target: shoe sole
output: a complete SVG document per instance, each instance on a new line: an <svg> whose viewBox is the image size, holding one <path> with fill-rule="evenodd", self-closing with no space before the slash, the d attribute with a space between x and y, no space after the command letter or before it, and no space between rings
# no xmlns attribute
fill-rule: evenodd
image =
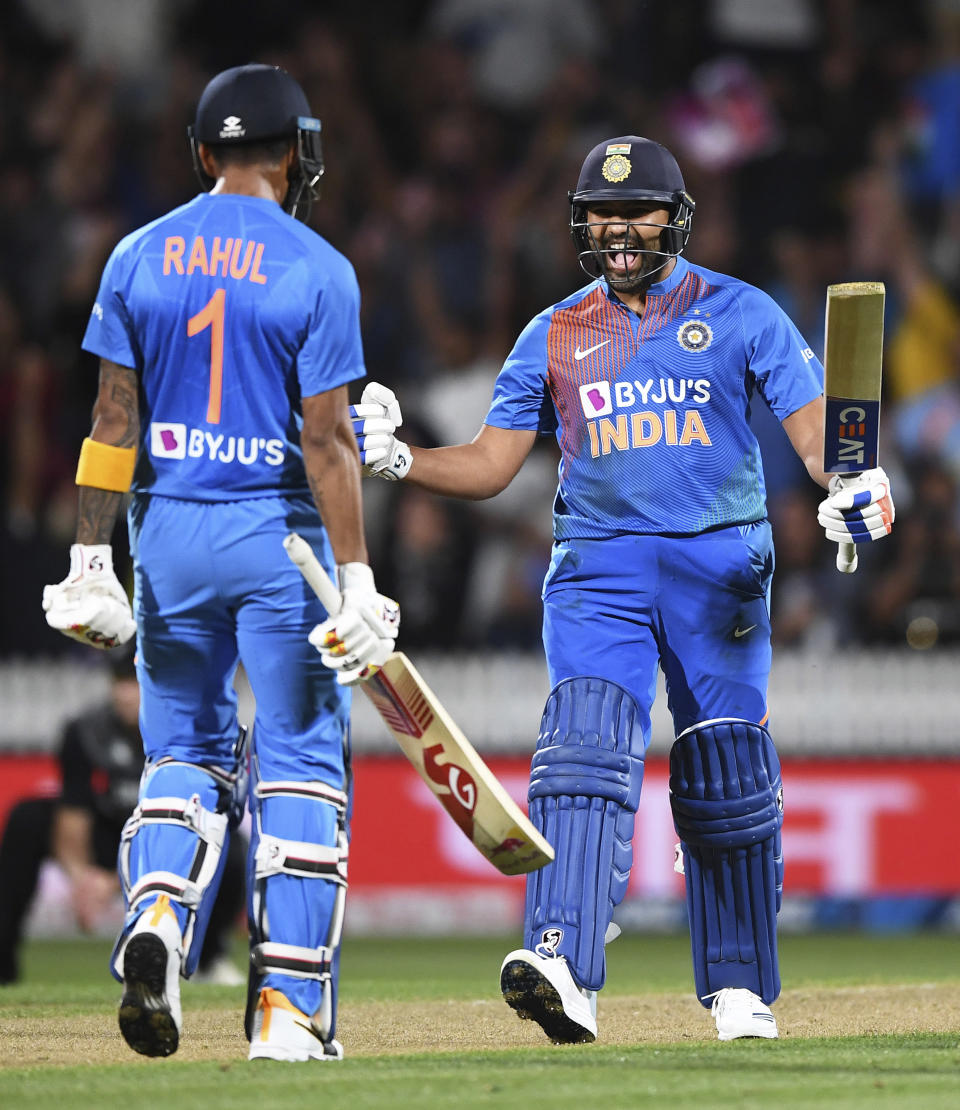
<svg viewBox="0 0 960 1110"><path fill-rule="evenodd" d="M505 965L501 973L501 989L505 1002L524 1020L531 1020L537 1023L552 1042L558 1044L591 1043L596 1039L592 1032L567 1016L558 992L549 981L530 965L520 960L513 960Z"/></svg>
<svg viewBox="0 0 960 1110"><path fill-rule="evenodd" d="M165 993L168 954L161 937L145 933L133 937L127 945L124 955L124 993L121 1000L118 1016L120 1030L127 1044L139 1054L151 1057L166 1057L178 1050L179 1032L169 1008Z"/></svg>

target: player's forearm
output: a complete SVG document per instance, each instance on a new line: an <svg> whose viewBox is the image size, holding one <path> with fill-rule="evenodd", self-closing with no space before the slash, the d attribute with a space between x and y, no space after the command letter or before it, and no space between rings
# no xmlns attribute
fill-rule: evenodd
<svg viewBox="0 0 960 1110"><path fill-rule="evenodd" d="M805 466L810 477L823 488L829 488L829 475L823 470L823 453L824 399L822 395L783 419L782 425L795 451Z"/></svg>
<svg viewBox="0 0 960 1110"><path fill-rule="evenodd" d="M482 457L476 451L473 444L428 449L411 447L413 463L405 480L434 493L452 497L474 500L487 499L499 493L504 487L494 476L484 470Z"/></svg>
<svg viewBox="0 0 960 1110"><path fill-rule="evenodd" d="M93 421L90 439L99 444L122 449L136 448L139 441L138 387L135 371L104 360L101 364L99 389L93 412ZM82 544L109 544L123 500L124 493L102 488L92 484L80 484L76 541Z"/></svg>
<svg viewBox="0 0 960 1110"><path fill-rule="evenodd" d="M495 496L509 485L529 453L536 438L536 433L528 430L503 429L485 424L472 443L432 449L411 448L413 462L405 480L438 494L472 500L482 500Z"/></svg>
<svg viewBox="0 0 960 1110"><path fill-rule="evenodd" d="M368 562L368 556L365 542L362 511L360 463L352 432L347 424L347 430L340 427L329 436L304 436L302 441L303 455L308 482L320 515L330 539L335 560L339 564L350 562Z"/></svg>

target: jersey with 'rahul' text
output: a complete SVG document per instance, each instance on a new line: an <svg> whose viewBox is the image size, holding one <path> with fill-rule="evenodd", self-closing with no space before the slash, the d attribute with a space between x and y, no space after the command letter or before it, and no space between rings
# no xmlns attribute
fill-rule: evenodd
<svg viewBox="0 0 960 1110"><path fill-rule="evenodd" d="M309 493L300 446L302 399L365 376L359 325L359 290L352 265L332 246L268 199L230 194L202 195L121 240L107 263L83 343L84 350L139 372L141 443L132 491L206 502Z"/></svg>
<svg viewBox="0 0 960 1110"><path fill-rule="evenodd" d="M561 450L558 491L554 507L554 535L557 540L625 534L692 534L723 526L758 521L766 516L765 491L758 443L748 423L751 400L758 391L780 421L822 394L823 368L792 322L770 297L752 285L679 259L669 277L650 286L642 319L611 295L604 280L595 281L536 316L522 332L498 376L486 424L555 434Z"/></svg>

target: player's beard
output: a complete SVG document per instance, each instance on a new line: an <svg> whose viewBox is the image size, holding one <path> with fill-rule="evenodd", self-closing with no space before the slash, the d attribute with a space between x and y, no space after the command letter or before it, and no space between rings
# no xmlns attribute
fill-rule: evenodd
<svg viewBox="0 0 960 1110"><path fill-rule="evenodd" d="M630 232L626 238L604 239L601 244L600 258L604 275L613 292L632 294L644 292L669 259L658 253L660 246L662 234L652 243L645 243L637 234ZM616 265L618 258L629 260L629 266ZM636 255L635 259L629 259L629 255Z"/></svg>

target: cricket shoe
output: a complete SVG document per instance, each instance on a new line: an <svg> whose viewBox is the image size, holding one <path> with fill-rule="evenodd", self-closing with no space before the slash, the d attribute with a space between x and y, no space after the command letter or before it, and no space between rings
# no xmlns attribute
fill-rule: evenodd
<svg viewBox="0 0 960 1110"><path fill-rule="evenodd" d="M127 940L121 955L124 991L119 1008L118 1019L121 1032L128 1045L139 1054L152 1057L169 1056L177 1050L182 1023L179 978L182 956L182 939L178 920L165 894L156 903L141 914Z"/></svg>
<svg viewBox="0 0 960 1110"><path fill-rule="evenodd" d="M302 1062L310 1060L339 1060L343 1058L343 1046L336 1040L324 1041L319 1029L308 1016L298 1009L277 989L265 988L261 990L254 1018L248 1060L269 1059L288 1062Z"/></svg>
<svg viewBox="0 0 960 1110"><path fill-rule="evenodd" d="M580 989L574 981L565 957L559 956L544 958L531 951L520 949L508 954L501 967L500 984L504 999L520 1018L533 1020L540 1026L551 1041L558 1044L594 1042L597 1034L596 1011L596 992Z"/></svg>
<svg viewBox="0 0 960 1110"><path fill-rule="evenodd" d="M778 1039L778 1031L775 1018L768 1006L754 993L746 989L726 988L714 993L710 1014L715 1018L719 1040L726 1041L746 1037Z"/></svg>

